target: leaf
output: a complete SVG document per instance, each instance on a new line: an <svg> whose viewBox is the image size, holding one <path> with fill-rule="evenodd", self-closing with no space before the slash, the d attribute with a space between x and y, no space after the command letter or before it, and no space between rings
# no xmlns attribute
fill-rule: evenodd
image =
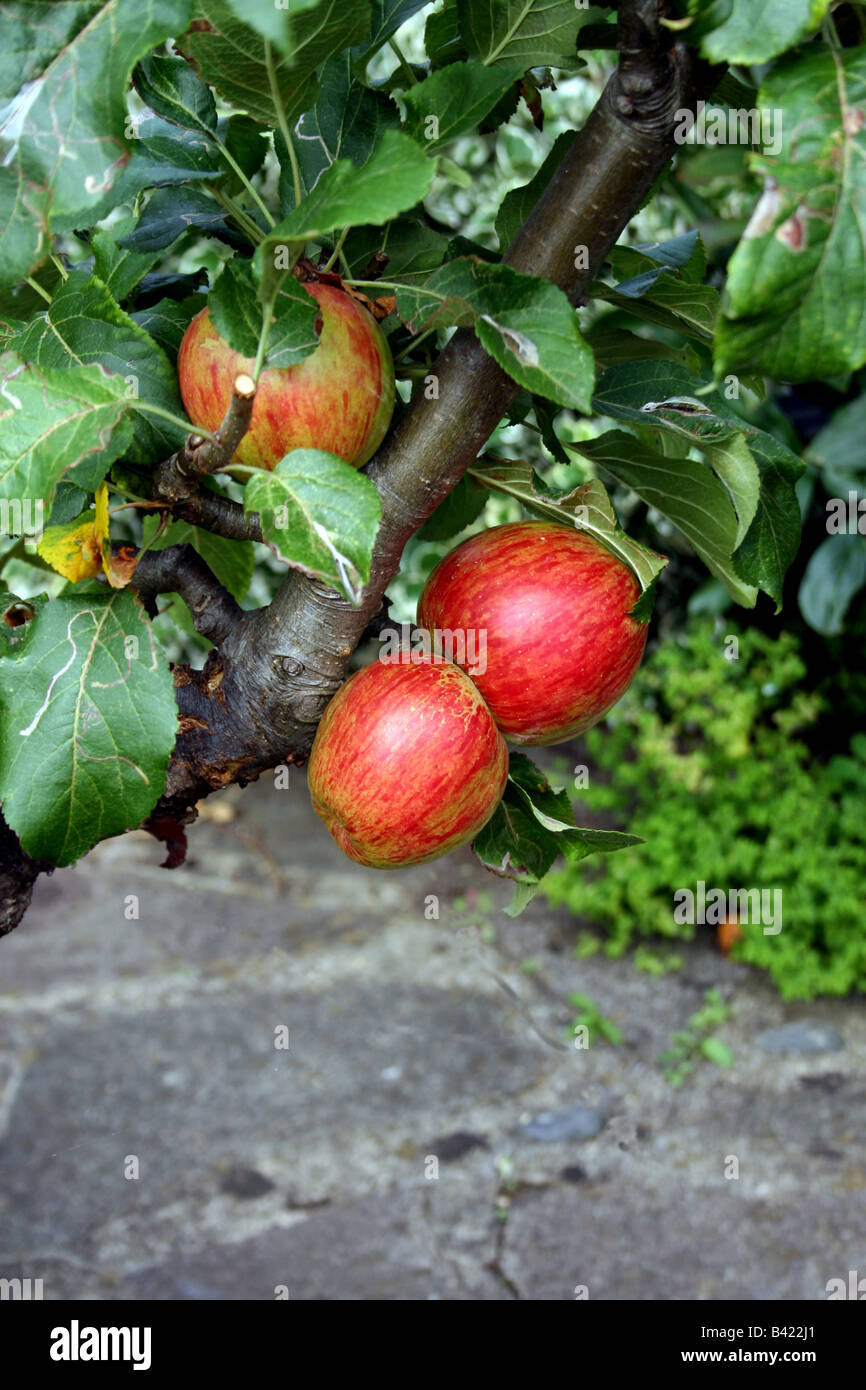
<svg viewBox="0 0 866 1390"><path fill-rule="evenodd" d="M398 131L386 130L378 145L360 169L349 159L341 158L324 171L313 189L300 205L271 232L255 256L260 263L265 263L282 243L303 244L349 225L367 224L380 225L414 206L429 192L435 170L413 139Z"/></svg>
<svg viewBox="0 0 866 1390"><path fill-rule="evenodd" d="M492 461L481 459L468 471L473 480L482 486L516 498L526 508L542 517L589 532L631 568L645 592L649 589L667 562L666 558L649 550L625 534L620 527L603 484L595 478L569 491L553 492L527 461L519 460L504 460Z"/></svg>
<svg viewBox="0 0 866 1390"><path fill-rule="evenodd" d="M458 534L475 521L483 511L487 501L486 489L476 486L469 477L464 476L440 504L416 534L420 541L439 541L449 539Z"/></svg>
<svg viewBox="0 0 866 1390"><path fill-rule="evenodd" d="M577 315L563 292L549 282L520 274L505 266L465 257L447 262L422 285L398 292L397 310L412 331L457 323L472 325L484 347L521 387L558 403L588 412L594 377L593 357L579 330Z"/></svg>
<svg viewBox="0 0 866 1390"><path fill-rule="evenodd" d="M323 171L343 157L359 167L370 157L386 129L398 127L400 118L397 108L385 93L373 90L361 84L354 75L353 50L348 49L328 60L321 72L321 91L314 107L303 115L297 125L294 143L304 190L308 191L314 187ZM296 207L290 162L281 139L276 143L281 166L280 205L285 216Z"/></svg>
<svg viewBox="0 0 866 1390"><path fill-rule="evenodd" d="M133 73L133 83L144 103L163 118L180 126L203 132L208 136L216 134L218 117L212 92L184 59L162 54L150 54L142 60Z"/></svg>
<svg viewBox="0 0 866 1390"><path fill-rule="evenodd" d="M566 792L552 789L543 772L524 755L514 752L510 754L509 776L502 801L491 819L476 838L472 848L481 863L496 874L513 879L517 885L516 896L506 911L512 917L520 913L534 894L533 890L561 854L571 862L577 862L593 852L609 853L641 842L638 837L620 832L578 828Z"/></svg>
<svg viewBox="0 0 866 1390"><path fill-rule="evenodd" d="M369 57L385 43L407 19L426 6L429 0L373 0L371 26L368 34L361 45L361 56L356 62L358 67L362 69L366 67Z"/></svg>
<svg viewBox="0 0 866 1390"><path fill-rule="evenodd" d="M25 364L12 354L0 356L0 497L12 500L24 498L42 499L47 512L58 483L72 468L86 466L90 482L99 482L114 460L129 447L132 430L126 417L130 402L125 398L125 382L95 366L77 366L58 371L43 371Z"/></svg>
<svg viewBox="0 0 866 1390"><path fill-rule="evenodd" d="M863 475L866 471L866 394L859 397L835 410L828 422L810 442L805 457L821 471L821 481L828 495L845 496L850 489L856 490L863 485Z"/></svg>
<svg viewBox="0 0 866 1390"><path fill-rule="evenodd" d="M115 301L120 302L129 296L144 276L161 257L160 251L134 252L118 244L118 237L133 229L137 219L130 217L116 222L109 228L99 228L92 235L91 244L94 254L94 273L104 284Z"/></svg>
<svg viewBox="0 0 866 1390"><path fill-rule="evenodd" d="M65 284L57 291L44 315L39 315L13 343L14 349L26 360L42 368L72 367L96 362L125 382L133 423L135 445L129 449L130 462L150 463L179 447L185 436L184 428L139 412L138 401L145 401L183 418L175 371L162 349L117 305L103 283L83 270L71 271Z"/></svg>
<svg viewBox="0 0 866 1390"><path fill-rule="evenodd" d="M90 509L69 522L58 525L47 526L37 546L37 553L52 566L54 570L73 583L102 574L102 554L101 539L97 531L94 511Z"/></svg>
<svg viewBox="0 0 866 1390"><path fill-rule="evenodd" d="M318 0L282 0L281 4L251 4L249 0L227 0L229 7L238 18L243 20L248 24L260 35L287 52L291 53L293 36L292 17L317 5Z"/></svg>
<svg viewBox="0 0 866 1390"><path fill-rule="evenodd" d="M162 536L154 543L151 538L159 523L155 517L146 517L143 524L143 538L149 549L156 551L184 543L191 544L209 567L217 579L239 603L248 593L255 562L253 542L231 540L184 522L173 522ZM214 485L210 490L221 496L221 491Z"/></svg>
<svg viewBox="0 0 866 1390"><path fill-rule="evenodd" d="M522 73L521 65L488 68L480 63L470 61L438 70L402 93L402 100L407 110L405 130L430 153L477 126Z"/></svg>
<svg viewBox="0 0 866 1390"><path fill-rule="evenodd" d="M190 32L182 40L183 51L192 58L201 79L216 88L229 103L275 129L280 123L269 79L262 27L270 28L275 16L264 14L265 6L255 13L255 27L241 21L227 0L196 0L196 16L205 25ZM318 0L317 4L292 12L288 42L272 56L279 101L289 127L314 104L319 90L315 73L327 59L347 46L360 41L369 30L370 7L366 0ZM249 4L242 7L244 19L249 22ZM276 19L286 18L278 13Z"/></svg>
<svg viewBox="0 0 866 1390"><path fill-rule="evenodd" d="M47 222L50 200L46 188L23 177L15 166L0 167L0 287L10 287L22 280L48 255L50 249Z"/></svg>
<svg viewBox="0 0 866 1390"><path fill-rule="evenodd" d="M372 480L336 456L320 450L300 449L291 452L270 472L260 471L247 482L244 495L245 512L258 512L266 542L292 566L343 590L354 605L359 602L361 588L369 581L371 557L382 509Z"/></svg>
<svg viewBox="0 0 866 1390"><path fill-rule="evenodd" d="M484 4L473 0L457 0L460 32L470 55L486 64L519 63L525 69L544 66L568 68L577 66L577 44L579 32L585 23L601 21L605 13L600 7L578 8L572 0L485 0Z"/></svg>
<svg viewBox="0 0 866 1390"><path fill-rule="evenodd" d="M235 351L254 359L257 352L264 308L258 299L250 262L236 259L226 263L208 298L208 303L216 329ZM264 366L269 367L288 367L310 355L317 348L319 340L314 327L318 312L317 303L292 276L286 276L276 298Z"/></svg>
<svg viewBox="0 0 866 1390"><path fill-rule="evenodd" d="M138 825L155 805L161 793L177 729L177 709L171 672L159 655L142 606L128 590L107 595L59 597L42 606L25 628L26 636L0 664L0 793L4 815L29 855L61 865L71 864L99 841Z"/></svg>
<svg viewBox="0 0 866 1390"><path fill-rule="evenodd" d="M511 243L520 227L535 206L575 139L574 131L564 131L558 136L543 162L529 183L508 192L501 203L495 219L495 226L500 248L504 252Z"/></svg>
<svg viewBox="0 0 866 1390"><path fill-rule="evenodd" d="M234 244L246 244L245 239L230 233L225 221L225 213L221 205L209 195L198 189L185 188L159 188L152 194L139 217L135 229L118 239L119 246L142 253L161 252L174 244L185 232L194 227L206 234L217 236Z"/></svg>
<svg viewBox="0 0 866 1390"><path fill-rule="evenodd" d="M690 41L699 37L701 54L712 63L750 65L763 63L784 53L818 28L829 6L829 0L785 0L785 4L769 3L765 0L689 0L688 11L697 21L688 31Z"/></svg>
<svg viewBox="0 0 866 1390"><path fill-rule="evenodd" d="M801 461L774 437L746 422L717 391L708 389L680 367L667 362L645 362L611 368L603 377L593 402L598 411L633 424L660 429L703 451L727 487L736 513L734 571L741 581L740 598L726 576L718 574L738 602L753 606L755 586L765 589L780 605L783 577L797 550L801 529L800 512L793 485L804 470ZM720 546L729 529L730 520L726 511L717 518L705 560L720 565ZM692 514L693 544L698 548L698 517L693 499L687 504ZM677 503L680 519L670 518L685 531L683 506L688 499L680 497ZM688 493L702 476L697 473L688 483ZM667 516L665 506L658 500L654 504ZM756 492L755 469L761 486Z"/></svg>
<svg viewBox="0 0 866 1390"><path fill-rule="evenodd" d="M615 287L593 284L590 289L591 296L702 341L711 338L719 307L719 291L700 283L706 268L706 252L696 233L690 233L663 243L653 243L638 247L613 247L608 257L613 269L627 275Z"/></svg>
<svg viewBox="0 0 866 1390"><path fill-rule="evenodd" d="M726 586L737 602L749 607L755 606L756 589L742 583L732 561L737 535L737 517L725 489L706 464L686 458L670 458L651 449L623 431L609 431L594 439L568 445L636 492L644 501L670 519L684 534L708 567Z"/></svg>
<svg viewBox="0 0 866 1390"><path fill-rule="evenodd" d="M449 242L447 237L429 227L421 220L410 216L393 221L384 229L369 227L352 229L344 244L344 251L355 278L370 278L368 271L369 263L378 252L383 251L385 273L388 280L408 284L422 283L445 260Z"/></svg>
<svg viewBox="0 0 866 1390"><path fill-rule="evenodd" d="M843 534L829 536L817 547L810 558L799 589L798 600L801 613L810 627L826 636L840 636L844 631L844 620L853 598L866 584L866 538L858 534Z"/></svg>
<svg viewBox="0 0 866 1390"><path fill-rule="evenodd" d="M724 1067L729 1066L733 1063L734 1057L730 1048L719 1039L711 1037L702 1040L700 1044L700 1052L704 1057L715 1065Z"/></svg>
<svg viewBox="0 0 866 1390"><path fill-rule="evenodd" d="M205 305L205 297L198 295L192 295L180 301L169 298L161 299L151 307L131 313L130 317L152 337L174 361L187 328L192 319Z"/></svg>
<svg viewBox="0 0 866 1390"><path fill-rule="evenodd" d="M782 147L779 156L751 155L750 168L765 181L764 191L730 261L723 308L714 339L717 375L733 370L752 370L789 381L825 378L859 368L866 360L866 253L862 231L866 208L866 53L861 49L808 51L782 60L760 89L758 106L781 112Z"/></svg>
<svg viewBox="0 0 866 1390"><path fill-rule="evenodd" d="M88 224L89 215L113 188L130 152L123 135L127 117L125 98L130 71L144 55L168 37L183 32L192 13L192 0L114 0L97 8L75 8L74 29L68 31L64 43L41 73L21 124L16 159L23 179L51 189L51 225L56 232Z"/></svg>

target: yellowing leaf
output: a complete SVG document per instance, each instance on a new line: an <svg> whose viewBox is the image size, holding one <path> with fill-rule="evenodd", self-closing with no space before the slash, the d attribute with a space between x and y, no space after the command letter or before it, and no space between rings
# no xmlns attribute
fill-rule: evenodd
<svg viewBox="0 0 866 1390"><path fill-rule="evenodd" d="M65 524L46 527L37 547L38 554L66 579L75 582L96 576L103 569L102 552L91 510Z"/></svg>

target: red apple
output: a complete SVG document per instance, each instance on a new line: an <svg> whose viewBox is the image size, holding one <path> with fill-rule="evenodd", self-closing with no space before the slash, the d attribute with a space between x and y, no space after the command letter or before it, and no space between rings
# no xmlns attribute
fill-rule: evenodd
<svg viewBox="0 0 866 1390"><path fill-rule="evenodd" d="M625 692L641 660L648 626L628 615L642 591L632 571L590 534L537 520L494 527L467 540L446 555L431 573L419 601L418 623L433 634L433 646L468 670L506 739L518 745L547 745L565 741L596 723ZM460 651L464 643L475 663L464 662Z"/></svg>
<svg viewBox="0 0 866 1390"><path fill-rule="evenodd" d="M308 447L329 451L360 468L374 454L388 429L394 405L394 370L388 343L371 313L345 291L319 281L302 285L320 305L320 343L309 356L291 367L266 369L260 374L251 424L235 455L235 462L271 469L292 449ZM234 378L241 372L252 373L254 361L233 351L216 330L207 307L192 320L182 340L178 358L178 377L183 403L192 424L214 431L220 426L228 407Z"/></svg>
<svg viewBox="0 0 866 1390"><path fill-rule="evenodd" d="M508 750L477 688L457 666L422 652L404 653L404 662L375 662L350 677L329 704L317 731L307 771L313 806L345 853L358 862L376 868L397 868L439 857L474 837L487 822L502 797L508 773Z"/></svg>

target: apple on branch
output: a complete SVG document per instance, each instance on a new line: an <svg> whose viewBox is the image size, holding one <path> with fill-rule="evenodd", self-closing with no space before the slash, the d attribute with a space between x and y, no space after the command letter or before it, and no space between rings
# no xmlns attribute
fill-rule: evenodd
<svg viewBox="0 0 866 1390"><path fill-rule="evenodd" d="M331 452L360 468L378 449L390 423L395 398L394 371L388 342L370 312L345 291L323 282L303 282L303 287L320 305L320 343L308 357L289 367L267 368L260 373L251 422L236 451L233 461L270 470L292 449L309 447ZM239 373L252 373L255 363L232 349L215 328L208 308L204 308L189 324L178 352L178 377L183 404L194 426L217 432L229 406L233 382Z"/></svg>
<svg viewBox="0 0 866 1390"><path fill-rule="evenodd" d="M475 631L486 635L486 669L471 674L505 738L513 744L542 746L566 741L596 723L622 696L638 668L646 641L647 624L629 616L641 593L638 581L626 564L588 533L541 521L525 521L492 528L464 541L442 559L429 576L418 605L418 626L434 634Z"/></svg>
<svg viewBox="0 0 866 1390"><path fill-rule="evenodd" d="M374 662L348 679L329 704L317 730L309 762L308 781L314 808L340 847L352 860L376 868L398 868L435 858L472 839L488 821L503 796L508 773L508 749L475 685L457 666L434 655L404 652L395 663Z"/></svg>

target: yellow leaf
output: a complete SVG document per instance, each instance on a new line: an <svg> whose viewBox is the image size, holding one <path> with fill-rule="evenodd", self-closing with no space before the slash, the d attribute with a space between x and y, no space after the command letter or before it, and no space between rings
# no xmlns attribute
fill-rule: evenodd
<svg viewBox="0 0 866 1390"><path fill-rule="evenodd" d="M102 552L94 521L92 510L65 524L46 527L37 546L37 553L59 573L69 580L75 582L96 576L103 567Z"/></svg>

